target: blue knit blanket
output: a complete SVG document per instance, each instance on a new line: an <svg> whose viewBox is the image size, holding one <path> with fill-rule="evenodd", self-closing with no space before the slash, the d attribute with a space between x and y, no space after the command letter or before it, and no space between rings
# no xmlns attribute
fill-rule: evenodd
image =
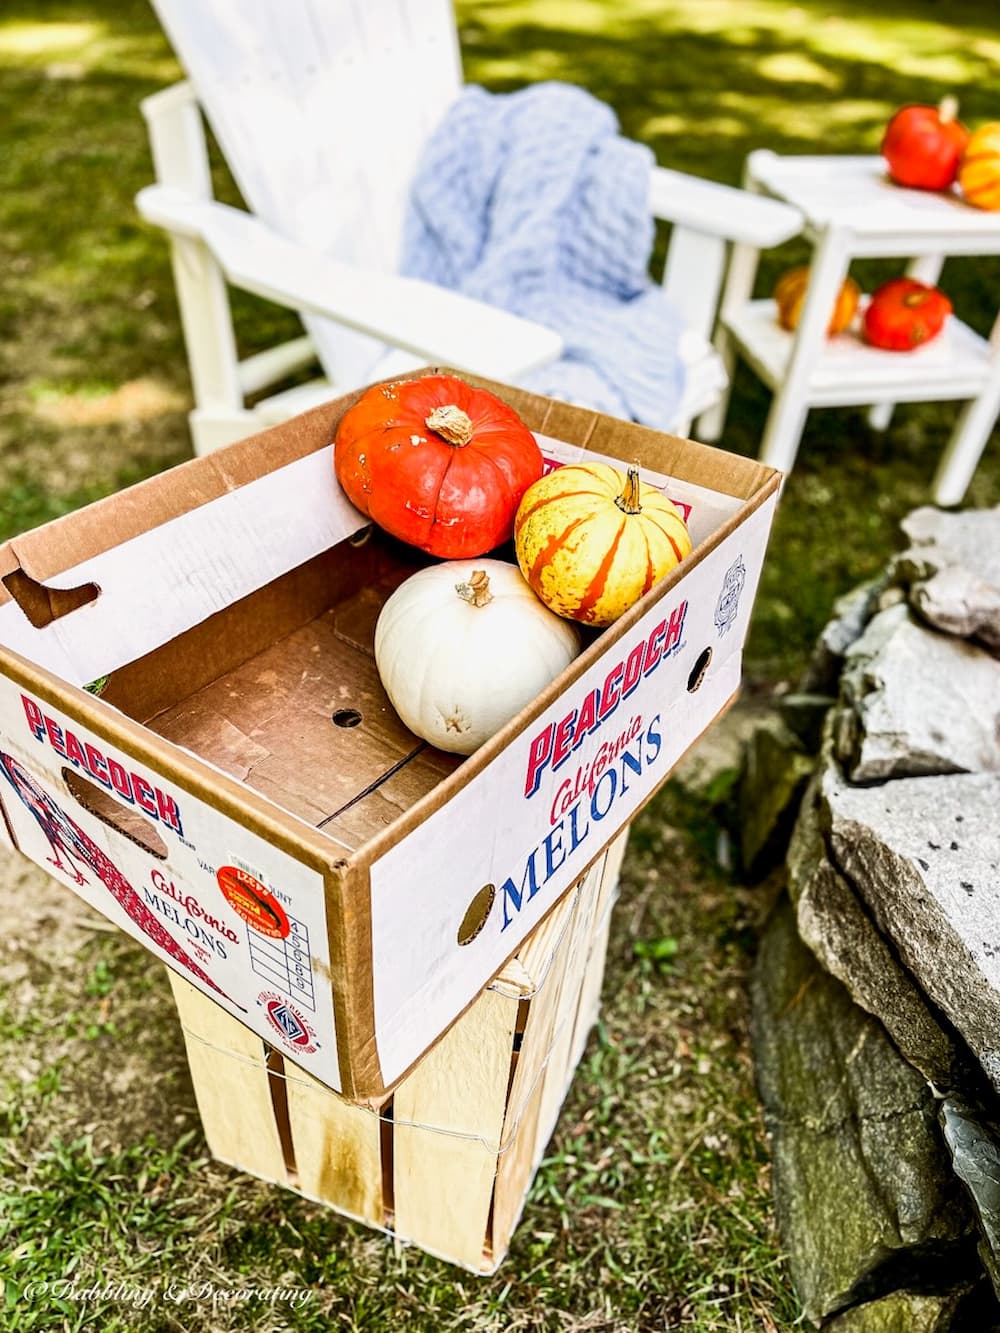
<svg viewBox="0 0 1000 1333"><path fill-rule="evenodd" d="M683 390L683 369L677 350L682 321L647 274L655 227L648 206L649 170L653 160L649 149L620 137L614 112L579 88L552 82L502 96L469 85L452 106L427 144L413 184L404 230L402 272L461 292L553 328L564 337L563 358L522 378L524 387L661 429L672 425Z"/></svg>

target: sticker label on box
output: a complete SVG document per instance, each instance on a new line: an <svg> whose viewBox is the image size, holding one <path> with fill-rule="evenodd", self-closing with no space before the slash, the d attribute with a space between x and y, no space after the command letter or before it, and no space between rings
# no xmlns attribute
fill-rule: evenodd
<svg viewBox="0 0 1000 1333"><path fill-rule="evenodd" d="M0 677L0 794L18 849L263 1038L287 1050L329 1087L340 1088L322 876L188 793L182 791L33 695Z"/></svg>
<svg viewBox="0 0 1000 1333"><path fill-rule="evenodd" d="M695 567L536 721L451 799L371 866L372 945L376 1040L384 1080L391 1083L473 998L648 796L739 687L741 652L775 503L773 496ZM470 923L467 914L474 899L484 903L485 921Z"/></svg>

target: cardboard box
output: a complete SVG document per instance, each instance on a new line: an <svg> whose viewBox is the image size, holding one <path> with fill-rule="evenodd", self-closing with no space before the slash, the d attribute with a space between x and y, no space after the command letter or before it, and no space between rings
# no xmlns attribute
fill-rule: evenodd
<svg viewBox="0 0 1000 1333"><path fill-rule="evenodd" d="M619 836L522 945L497 978L388 1096L366 1106L349 1102L291 1064L178 975L170 973L202 1124L211 1152L218 1159L326 1205L348 1217L480 1274L493 1273L502 1261L597 1014L607 948L609 920L628 832Z"/></svg>
<svg viewBox="0 0 1000 1333"><path fill-rule="evenodd" d="M354 394L14 539L0 549L0 798L10 841L260 1036L279 1041L292 1062L352 1099L382 1094L448 1028L667 777L671 767L738 690L742 650L777 495L779 475L756 462L484 381L534 429L552 466L581 455L631 463L688 509L695 550L587 650L530 706L466 761L431 749L406 731L381 690L372 655L373 626L386 596L427 558L366 527L333 480L330 441Z"/></svg>

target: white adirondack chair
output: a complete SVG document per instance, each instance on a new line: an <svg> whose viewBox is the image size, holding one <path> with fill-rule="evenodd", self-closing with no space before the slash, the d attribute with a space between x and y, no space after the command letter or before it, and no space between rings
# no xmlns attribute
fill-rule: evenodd
<svg viewBox="0 0 1000 1333"><path fill-rule="evenodd" d="M397 272L406 196L424 142L462 86L462 68L451 0L152 0L189 79L144 101L158 183L136 197L141 215L170 232L174 272L196 403L190 419L196 453L205 453L353 387L432 362L510 382L561 354L561 339L547 328ZM649 186L652 213L674 224L663 284L690 329L683 342L688 384L674 430L685 435L693 418L716 401L725 386L725 370L709 343L730 240L759 249L780 243L801 229L801 214L792 206L658 167ZM240 361L237 352L226 284L264 296L300 312L307 335ZM212 198L202 112L212 128L250 212L227 207ZM248 405L247 401L317 359L323 377Z"/></svg>

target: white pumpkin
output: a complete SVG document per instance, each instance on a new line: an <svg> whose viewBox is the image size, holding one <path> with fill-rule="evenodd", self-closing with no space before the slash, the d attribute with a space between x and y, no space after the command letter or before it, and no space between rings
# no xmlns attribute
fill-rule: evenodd
<svg viewBox="0 0 1000 1333"><path fill-rule="evenodd" d="M582 643L575 625L551 612L535 595L515 565L483 558L429 566L409 578L387 599L375 629L375 660L384 688L402 721L411 731L438 748L458 754L471 754L544 689L578 654Z"/></svg>

